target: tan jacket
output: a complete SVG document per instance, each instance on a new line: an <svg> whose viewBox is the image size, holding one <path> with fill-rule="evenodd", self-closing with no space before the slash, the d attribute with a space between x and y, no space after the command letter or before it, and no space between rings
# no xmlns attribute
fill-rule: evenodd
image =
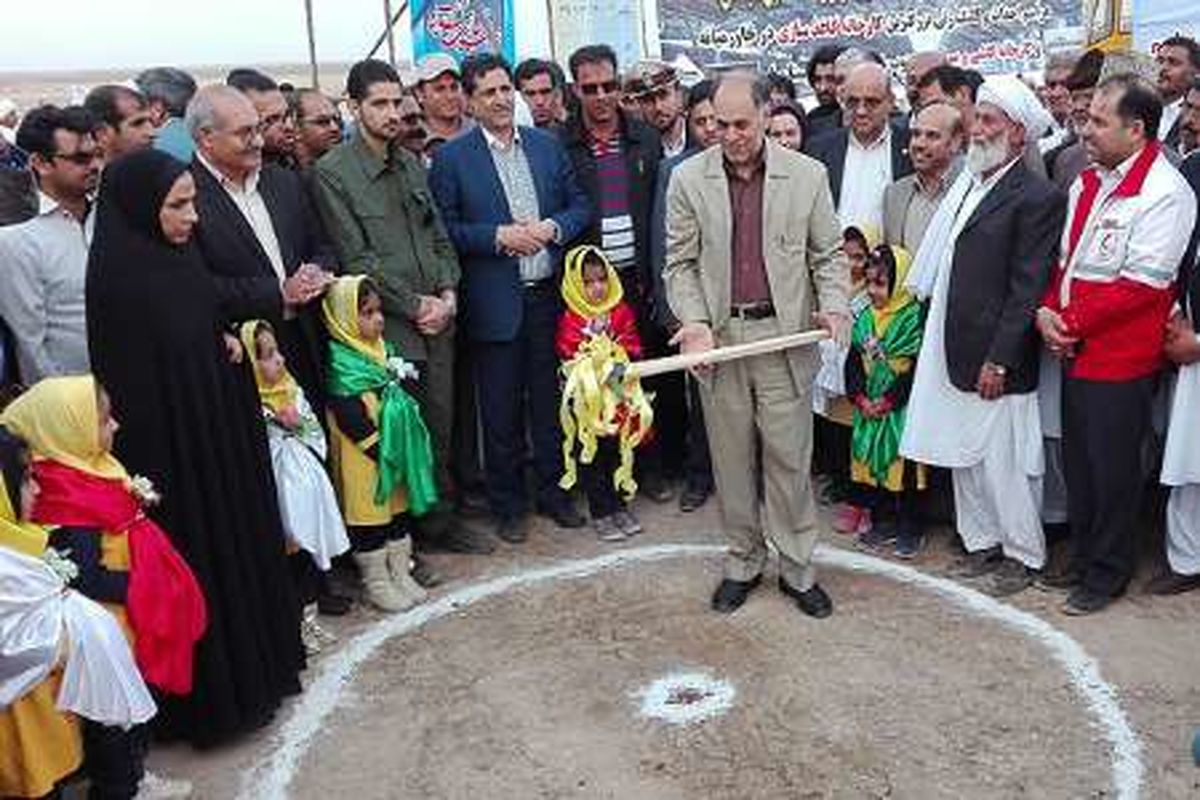
<svg viewBox="0 0 1200 800"><path fill-rule="evenodd" d="M818 310L849 315L850 270L840 250L842 238L825 169L818 161L767 141L763 204L764 243L763 252L780 336L813 328L812 314ZM711 326L717 345L727 344L731 305L732 224L728 182L720 146L715 146L684 161L673 172L667 194L665 280L668 303L680 322L703 322ZM799 390L808 388L817 365L817 347L806 347L789 350L793 378Z"/></svg>

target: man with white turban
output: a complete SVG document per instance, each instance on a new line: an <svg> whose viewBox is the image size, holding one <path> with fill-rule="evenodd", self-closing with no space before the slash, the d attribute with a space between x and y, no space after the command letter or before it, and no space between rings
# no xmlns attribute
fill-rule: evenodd
<svg viewBox="0 0 1200 800"><path fill-rule="evenodd" d="M1042 135L1050 117L1026 84L1011 78L989 78L978 92L965 169L939 208L919 248L910 283L919 294L932 297L900 452L910 459L951 469L958 527L968 555L953 568L959 578L987 578L986 589L1000 597L1026 588L1045 563L1045 543L1039 517L1043 455L1038 405L1039 343L1033 323L1034 312L1052 273L1066 200L1048 181L1031 173L1021 160L1028 142Z"/></svg>

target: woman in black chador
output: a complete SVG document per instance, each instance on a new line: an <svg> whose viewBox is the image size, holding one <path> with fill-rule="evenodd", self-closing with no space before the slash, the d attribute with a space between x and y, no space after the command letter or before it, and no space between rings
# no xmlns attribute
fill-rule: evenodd
<svg viewBox="0 0 1200 800"><path fill-rule="evenodd" d="M237 364L225 341L211 277L190 237L196 222L193 181L184 164L153 150L132 154L105 168L87 274L87 319L92 369L109 392L120 426L115 451L130 472L150 478L164 499L154 512L199 579L207 601L209 626L197 649L194 691L185 698L163 698L158 726L164 735L210 746L268 721L284 696L299 691L298 671L303 668L297 605L290 581L265 432L253 379L244 357Z"/></svg>

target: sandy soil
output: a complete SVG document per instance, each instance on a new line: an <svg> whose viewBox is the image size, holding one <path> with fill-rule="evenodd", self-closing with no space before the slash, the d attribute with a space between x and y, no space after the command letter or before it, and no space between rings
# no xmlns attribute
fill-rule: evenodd
<svg viewBox="0 0 1200 800"><path fill-rule="evenodd" d="M1112 796L1108 746L1059 666L1039 646L992 622L969 616L931 594L878 577L826 569L820 578L837 603L833 618L819 622L804 617L777 592L771 579L731 618L708 612L707 598L720 573L718 558L690 558L629 566L589 578L514 590L384 645L357 673L299 767L289 795L298 798L812 798L1071 798ZM1057 597L1030 590L1011 601L1074 636L1100 663L1144 745L1145 798L1200 797L1200 770L1191 764L1190 739L1200 720L1200 594L1166 599L1131 596L1100 616L1079 620L1060 615ZM231 746L201 754L181 745L154 749L149 766L160 774L194 780L197 797L233 797L246 771L271 753L278 725ZM639 717L637 692L652 681L680 669L703 671L730 682L738 692L728 713L685 728ZM541 521L529 543L486 557L440 557L435 563L452 577L446 591L486 577L610 551L585 533L560 531ZM629 546L672 541L719 542L715 505L684 516L667 507L641 507L648 532ZM916 566L937 573L950 558L949 537L940 535ZM381 617L358 610L336 626L345 640Z"/></svg>

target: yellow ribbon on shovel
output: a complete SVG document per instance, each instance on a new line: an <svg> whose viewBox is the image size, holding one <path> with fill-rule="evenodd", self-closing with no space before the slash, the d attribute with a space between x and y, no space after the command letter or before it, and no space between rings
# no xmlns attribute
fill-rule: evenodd
<svg viewBox="0 0 1200 800"><path fill-rule="evenodd" d="M630 361L625 350L606 335L602 334L586 341L579 347L574 358L561 366L564 382L559 412L563 436L564 473L558 485L566 491L577 483L576 446L579 450L578 463L589 464L594 460L599 437L618 436L620 462L613 476L614 487L628 499L636 493L637 485L633 477L634 450L649 432L653 421L652 396L644 392L637 376L629 367Z"/></svg>

